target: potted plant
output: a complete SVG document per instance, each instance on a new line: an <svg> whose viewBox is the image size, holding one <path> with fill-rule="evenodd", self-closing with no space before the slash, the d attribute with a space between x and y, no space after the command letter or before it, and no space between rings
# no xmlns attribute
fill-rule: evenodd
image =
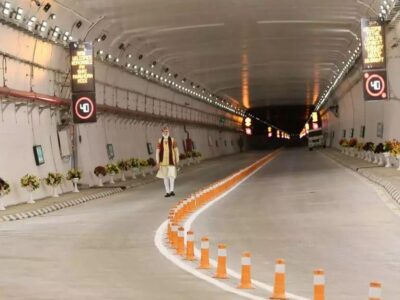
<svg viewBox="0 0 400 300"><path fill-rule="evenodd" d="M140 171L140 166L139 159L135 158L130 158L132 159L129 159L130 166L132 170L133 179L136 179L136 175L139 175Z"/></svg>
<svg viewBox="0 0 400 300"><path fill-rule="evenodd" d="M348 142L347 140L343 138L343 140L342 138L339 142L340 147L341 145L341 152L345 154L346 154L346 149L348 146Z"/></svg>
<svg viewBox="0 0 400 300"><path fill-rule="evenodd" d="M11 191L10 185L7 182L1 178L0 179L0 198L10 193ZM0 210L5 210L5 209L4 205L0 203Z"/></svg>
<svg viewBox="0 0 400 300"><path fill-rule="evenodd" d="M72 169L68 171L66 179L70 181L72 181L74 188L73 192L75 193L79 193L78 187L78 183L82 178L82 171L78 169Z"/></svg>
<svg viewBox="0 0 400 300"><path fill-rule="evenodd" d="M386 141L384 145L384 153L383 153L385 160L386 160L385 165L386 168L390 168L391 166L390 158L392 149L393 149L393 144L397 141L393 140L391 141Z"/></svg>
<svg viewBox="0 0 400 300"><path fill-rule="evenodd" d="M185 165L186 164L186 160L187 158L185 153L180 153L179 158L182 165Z"/></svg>
<svg viewBox="0 0 400 300"><path fill-rule="evenodd" d="M358 151L358 157L362 159L364 158L364 150L363 152L364 143L360 142L359 144L358 142L356 147Z"/></svg>
<svg viewBox="0 0 400 300"><path fill-rule="evenodd" d="M383 163L384 143L379 143L375 148L374 152L375 154L375 158L373 162L379 165L382 165Z"/></svg>
<svg viewBox="0 0 400 300"><path fill-rule="evenodd" d="M61 183L63 179L63 175L59 173L54 173L50 172L46 178L44 179L46 184L49 186L51 186L53 189L53 197L59 197L59 195L57 191L57 188Z"/></svg>
<svg viewBox="0 0 400 300"><path fill-rule="evenodd" d="M99 179L99 181L98 186L101 187L103 186L103 179L105 175L106 177L107 172L106 168L102 166L98 166L94 169L94 173Z"/></svg>
<svg viewBox="0 0 400 300"><path fill-rule="evenodd" d="M363 150L366 151L367 156L366 154L365 160L366 160L370 162L372 161L372 151L374 151L374 143L370 142L368 142L364 144L364 146Z"/></svg>
<svg viewBox="0 0 400 300"><path fill-rule="evenodd" d="M200 158L201 160L202 154L198 151L193 151L193 156L196 162L199 163L200 163Z"/></svg>
<svg viewBox="0 0 400 300"><path fill-rule="evenodd" d="M355 152L354 151L357 144L357 139L355 138L351 138L348 143L348 145L350 152L349 151L350 156L354 156L353 157L355 156Z"/></svg>
<svg viewBox="0 0 400 300"><path fill-rule="evenodd" d="M125 172L129 171L131 169L131 165L129 161L130 160L120 160L118 163L118 167L122 172L121 171L122 175L121 181L124 182L126 181Z"/></svg>
<svg viewBox="0 0 400 300"><path fill-rule="evenodd" d="M119 174L120 170L116 164L114 164L110 163L106 165L107 174L111 175L110 176L110 184L115 184L114 178L116 174Z"/></svg>
<svg viewBox="0 0 400 300"><path fill-rule="evenodd" d="M40 185L40 180L37 176L28 174L27 174L20 179L21 187L25 188L29 193L29 200L26 202L33 205L35 202L33 198L33 192L38 189L39 189Z"/></svg>
<svg viewBox="0 0 400 300"><path fill-rule="evenodd" d="M391 152L394 157L398 160L399 164L398 168L399 169L396 169L400 171L400 143L398 141L394 140L392 142L392 148Z"/></svg>
<svg viewBox="0 0 400 300"><path fill-rule="evenodd" d="M139 160L139 164L141 172L142 172L142 176L144 177L146 176L145 169L147 166L148 168L148 161L144 159L140 159L142 160Z"/></svg>
<svg viewBox="0 0 400 300"><path fill-rule="evenodd" d="M193 160L192 159L193 155L191 151L189 151L185 153L187 160L187 165L190 165L191 164Z"/></svg>
<svg viewBox="0 0 400 300"><path fill-rule="evenodd" d="M151 174L155 173L154 172L154 168L157 164L155 160L153 159L155 158L149 158L147 161Z"/></svg>

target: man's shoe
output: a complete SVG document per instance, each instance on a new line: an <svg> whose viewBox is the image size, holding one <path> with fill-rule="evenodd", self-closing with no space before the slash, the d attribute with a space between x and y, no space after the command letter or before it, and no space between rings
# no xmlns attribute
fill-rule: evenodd
<svg viewBox="0 0 400 300"><path fill-rule="evenodd" d="M174 191L173 191L169 193L170 197L172 196L176 196L175 195Z"/></svg>
<svg viewBox="0 0 400 300"><path fill-rule="evenodd" d="M164 197L167 198L172 196L170 195L172 194L168 193L167 194L166 193Z"/></svg>

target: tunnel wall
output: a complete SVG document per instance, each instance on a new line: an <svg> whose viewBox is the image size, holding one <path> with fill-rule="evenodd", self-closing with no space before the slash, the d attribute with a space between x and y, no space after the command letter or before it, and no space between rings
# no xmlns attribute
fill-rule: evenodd
<svg viewBox="0 0 400 300"><path fill-rule="evenodd" d="M329 106L339 105L338 117L331 111L327 112L323 118L323 124L328 136L328 143L334 147L338 148L340 139L343 138L343 130L346 130L346 138L349 139L351 129L354 128L354 137L361 141L379 143L393 139L400 139L400 85L396 83L400 75L400 61L398 57L399 46L392 47L397 44L395 41L399 35L400 29L398 24L397 28L387 31L387 65L390 94L390 100L386 101L364 101L362 85L361 68L359 65L348 75L346 79L337 90ZM383 137L378 137L378 123L383 123ZM361 126L365 126L365 138L360 138Z"/></svg>
<svg viewBox="0 0 400 300"><path fill-rule="evenodd" d="M26 100L18 99L8 102L1 97L0 108L0 176L11 184L12 193L0 200L9 205L27 201L28 193L20 187L19 181L22 176L28 173L45 178L49 172L60 172L64 174L73 166L72 158L61 158L57 132L61 123L61 113L49 107L26 105ZM59 73L68 71L68 52L62 47L44 42L4 25L0 25L1 38L7 43L0 43L0 52L16 56L18 59L1 59L0 81L4 86L23 91L33 91L63 98L70 98L67 76ZM147 151L147 142L151 143L155 151L157 140L160 136L160 128L164 122L146 123L142 121L122 119L112 115L102 114L96 124L79 125L78 165L84 172L83 183L93 185L96 181L92 170L98 165L104 165L109 162L105 144L113 143L115 154L114 162L133 157L145 159L150 157ZM143 96L121 89L126 89L145 94L149 97L156 97L206 113L215 118L222 116L229 118L229 114L223 112L212 106L130 74L119 69L97 61L96 66L96 91L98 103L123 108L135 106L138 111L147 112L151 102L147 103ZM189 121L186 128L195 144L198 151L202 152L204 158L211 158L234 153L239 151L238 145L239 133L223 127L219 129L198 125L194 126ZM183 152L183 139L187 137L184 128L185 124L170 122L172 135L177 139L179 148ZM45 164L41 166L36 166L32 149L33 145L43 145ZM35 198L41 198L49 195L53 192L43 183L40 189L34 193ZM173 116L171 111L164 107L152 113ZM61 187L63 192L72 190L72 184L66 181ZM195 120L199 117L195 112L191 114L187 113L188 121ZM41 67L33 66L38 63Z"/></svg>

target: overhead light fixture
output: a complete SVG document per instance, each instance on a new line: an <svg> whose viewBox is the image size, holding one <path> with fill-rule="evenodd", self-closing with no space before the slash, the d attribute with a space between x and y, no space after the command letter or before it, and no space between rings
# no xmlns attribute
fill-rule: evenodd
<svg viewBox="0 0 400 300"><path fill-rule="evenodd" d="M42 21L42 22L39 26L39 31L41 32L45 32L47 28L48 24L47 21Z"/></svg>
<svg viewBox="0 0 400 300"><path fill-rule="evenodd" d="M28 20L27 25L28 30L32 31L34 27L36 24L37 18L34 16L33 16Z"/></svg>
<svg viewBox="0 0 400 300"><path fill-rule="evenodd" d="M108 60L111 60L112 59L112 55L111 54L107 54L105 58Z"/></svg>
<svg viewBox="0 0 400 300"><path fill-rule="evenodd" d="M43 10L46 12L48 12L50 10L51 6L51 5L52 4L48 3L44 6Z"/></svg>
<svg viewBox="0 0 400 300"><path fill-rule="evenodd" d="M154 68L156 66L157 62L155 61L153 61L151 65L151 68Z"/></svg>
<svg viewBox="0 0 400 300"><path fill-rule="evenodd" d="M57 14L53 13L49 16L50 19L55 20L56 19L56 15Z"/></svg>
<svg viewBox="0 0 400 300"><path fill-rule="evenodd" d="M3 7L2 11L3 15L8 16L10 15L11 10L11 6L10 2L6 1L5 1L3 5Z"/></svg>
<svg viewBox="0 0 400 300"><path fill-rule="evenodd" d="M132 58L132 54L128 54L127 56L128 58Z"/></svg>
<svg viewBox="0 0 400 300"><path fill-rule="evenodd" d="M99 50L98 52L97 50L97 55L103 55L104 53L104 51L103 50Z"/></svg>

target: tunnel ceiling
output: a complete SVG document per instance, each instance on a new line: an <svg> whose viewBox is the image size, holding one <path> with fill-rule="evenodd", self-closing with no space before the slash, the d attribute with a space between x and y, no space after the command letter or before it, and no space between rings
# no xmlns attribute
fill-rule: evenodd
<svg viewBox="0 0 400 300"><path fill-rule="evenodd" d="M349 49L353 50L359 45L360 27L360 17L376 16L368 5L377 6L379 1L369 0L277 0L273 1L259 0L125 0L56 0L94 21L102 15L106 18L97 25L110 34L111 38L106 40L109 47L117 48L122 43L151 59L167 66L219 95L234 99L249 107L263 107L271 105L309 105L314 104L320 93L331 79L343 62L349 59Z"/></svg>

